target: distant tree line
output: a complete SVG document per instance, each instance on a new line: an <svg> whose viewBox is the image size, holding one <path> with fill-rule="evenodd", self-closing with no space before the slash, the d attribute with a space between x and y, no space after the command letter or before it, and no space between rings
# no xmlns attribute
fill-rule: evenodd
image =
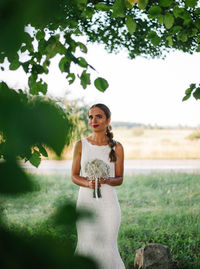
<svg viewBox="0 0 200 269"><path fill-rule="evenodd" d="M153 129L195 129L197 128L185 125L177 124L179 125L162 125L162 126L157 124L151 125L153 124L146 124L131 122L113 121L112 123L112 127L115 128L128 128L128 129L132 128L136 128Z"/></svg>

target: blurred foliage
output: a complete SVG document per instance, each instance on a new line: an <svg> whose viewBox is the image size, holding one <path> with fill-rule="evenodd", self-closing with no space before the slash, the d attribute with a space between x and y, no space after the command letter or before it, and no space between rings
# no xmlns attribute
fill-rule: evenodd
<svg viewBox="0 0 200 269"><path fill-rule="evenodd" d="M72 115L76 128L74 128L73 136L73 140L77 140L84 136L88 136L91 132L91 130L88 123L88 113L90 106L87 104L86 104L84 100L79 98L80 99L76 99L68 101L68 99L65 99L64 101L64 105L66 106L68 113L70 113Z"/></svg>
<svg viewBox="0 0 200 269"><path fill-rule="evenodd" d="M80 36L86 36L88 41L104 44L106 49L111 52L116 52L123 48L127 50L130 58L134 58L139 55L147 57L161 56L171 49L175 49L190 53L200 52L200 8L197 0L73 0L56 0L52 1L44 0L37 0L33 1L27 0L1 0L0 5L0 67L3 72L7 63L9 63L9 69L14 71L21 67L27 75L28 81L28 94L19 89L15 90L9 88L5 83L0 81L0 158L5 159L0 164L0 194L13 195L36 190L34 184L19 166L17 159L21 158L29 161L37 167L40 163L41 155L48 156L44 146L50 147L59 157L65 145L69 145L74 134L77 135L81 132L87 132L84 110L78 112L72 104L67 113L54 101L44 97L48 90L48 86L41 76L48 73L52 58L59 54L61 57L59 64L60 71L65 74L70 85L78 78L84 89L91 84L90 71L94 69L83 56L87 53L87 46L80 41ZM0 245L1 253L0 268L33 268L40 266L51 268L97 268L90 260L79 257L74 257L69 243L64 251L56 243L44 235L35 240L25 241L22 235L9 232L5 224L0 225ZM94 85L98 90L104 92L109 86L105 79L99 77L94 80ZM200 99L198 86L191 84L183 100L189 99L193 90L193 95L196 99ZM83 125L78 131L74 132L74 123L81 116ZM76 74L73 70L74 66L78 66ZM76 117L72 117L74 110Z"/></svg>
<svg viewBox="0 0 200 269"><path fill-rule="evenodd" d="M0 85L0 156L3 160L0 161L0 198L5 195L15 197L22 194L34 191L38 191L41 188L24 171L18 163L19 159L29 160L37 168L41 160L41 155L48 156L45 147L51 148L59 157L65 145L69 145L73 139L73 135L76 129L76 122L78 115L74 117L73 112L68 105L65 110L63 106L54 100L43 96L36 96L26 93L21 90L14 90L9 88L3 81ZM94 262L87 258L76 255L74 256L73 243L69 240L65 240L64 246L60 246L55 237L47 235L43 230L32 238L27 231L8 230L9 225L2 220L2 215L5 207L1 203L0 218L0 249L1 253L0 264L1 269L10 269L17 268L21 269L41 267L48 268L97 268ZM75 211L75 206L71 207L66 204L65 207L58 208L58 212L54 217L54 225L63 225L67 231L72 225L74 228L77 217L85 215ZM60 220L66 220L60 224Z"/></svg>
<svg viewBox="0 0 200 269"><path fill-rule="evenodd" d="M191 140L196 140L200 139L200 128L195 129L193 132L192 131L190 135L185 138L187 138Z"/></svg>
<svg viewBox="0 0 200 269"><path fill-rule="evenodd" d="M61 106L51 99L38 96L31 96L20 90L16 91L9 88L3 81L0 85L0 130L1 134L0 149L0 157L5 159L7 161L15 161L17 157L30 161L34 166L39 166L41 154L46 157L47 155L44 145L48 146L55 151L57 155L60 155L64 146L70 144L71 140L71 133L76 128L69 114L67 115Z"/></svg>
<svg viewBox="0 0 200 269"><path fill-rule="evenodd" d="M48 154L48 160L61 160L72 159L73 153L72 153L74 145L73 141L74 142L80 139L84 136L85 137L91 134L91 128L89 127L88 120L88 112L90 107L84 100L84 99L79 98L77 99L69 100L67 96L66 95L66 99L62 100L61 99L57 99L57 103L58 102L64 107L66 112L70 117L75 127L71 133L71 144L65 146L60 156L56 155L52 150L47 147L46 149Z"/></svg>
<svg viewBox="0 0 200 269"><path fill-rule="evenodd" d="M117 52L121 49L125 49L131 59L137 56L154 57L164 56L169 50L174 49L189 53L200 52L200 8L198 0L140 0L136 1L128 0L57 0L50 3L46 0L41 1L37 0L33 2L27 1L8 0L0 2L0 10L2 15L0 18L0 31L1 35L0 50L0 65L3 70L6 58L8 60L10 70L15 70L21 67L28 76L28 84L30 93L34 95L46 93L48 86L41 78L41 74L48 74L51 61L53 57L59 54L61 57L59 64L60 71L65 74L69 84L72 84L76 78L80 79L82 87L85 88L91 84L90 71L94 69L83 56L87 54L87 47L84 43L80 42L80 37L85 36L89 42L104 44L105 48L110 52ZM98 90L103 91L107 90L108 85L107 81L100 77L94 80L94 85ZM199 90L196 89L195 98L199 100ZM79 71L75 73L73 70L74 65L79 67Z"/></svg>
<svg viewBox="0 0 200 269"><path fill-rule="evenodd" d="M12 269L17 268L21 269L34 268L46 268L53 269L57 268L61 269L72 268L96 269L97 265L91 259L77 255L74 255L74 250L72 242L67 238L62 245L57 239L55 235L42 231L43 232L38 231L37 234L32 235L26 230L15 227L14 229L9 229L5 219L0 224L0 249L1 253L0 264L1 268ZM49 220L53 221L55 227L64 226L64 229L67 230L74 226L77 219L77 217L92 217L88 212L76 212L74 205L65 202L55 213Z"/></svg>

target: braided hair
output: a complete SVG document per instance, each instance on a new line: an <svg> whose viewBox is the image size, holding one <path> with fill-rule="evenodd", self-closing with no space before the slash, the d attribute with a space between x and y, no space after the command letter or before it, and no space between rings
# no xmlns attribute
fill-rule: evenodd
<svg viewBox="0 0 200 269"><path fill-rule="evenodd" d="M117 160L117 156L115 152L114 147L115 147L117 143L114 139L113 141L113 132L111 132L112 128L110 124L109 126L106 127L106 135L109 139L109 141L108 145L110 146L111 150L109 154L110 163L111 162L116 162ZM90 107L90 109L91 109L95 107L97 107L101 109L105 114L107 119L111 117L111 113L109 109L106 105L99 103L97 104L95 104Z"/></svg>

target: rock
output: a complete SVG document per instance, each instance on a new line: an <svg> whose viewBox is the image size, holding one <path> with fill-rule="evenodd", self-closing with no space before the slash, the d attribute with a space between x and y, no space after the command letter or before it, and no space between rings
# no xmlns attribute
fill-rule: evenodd
<svg viewBox="0 0 200 269"><path fill-rule="evenodd" d="M172 269L172 263L170 251L169 247L164 245L155 243L150 244L142 247L136 251L136 256L134 262L134 268L137 269Z"/></svg>

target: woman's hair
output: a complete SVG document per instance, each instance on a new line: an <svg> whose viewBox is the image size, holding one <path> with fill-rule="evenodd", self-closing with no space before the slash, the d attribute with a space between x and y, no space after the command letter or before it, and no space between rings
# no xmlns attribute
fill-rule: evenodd
<svg viewBox="0 0 200 269"><path fill-rule="evenodd" d="M116 145L117 144L115 140L113 140L113 133L111 132L112 128L110 124L109 126L107 126L106 130L106 134L109 139L109 145L111 149L109 156L110 160L110 162L116 162L117 160L117 156L115 152L114 148ZM104 111L105 114L107 119L111 117L111 113L109 108L105 105L100 103L96 104L95 104L90 107L91 110L93 108L96 107L100 108L103 112Z"/></svg>

